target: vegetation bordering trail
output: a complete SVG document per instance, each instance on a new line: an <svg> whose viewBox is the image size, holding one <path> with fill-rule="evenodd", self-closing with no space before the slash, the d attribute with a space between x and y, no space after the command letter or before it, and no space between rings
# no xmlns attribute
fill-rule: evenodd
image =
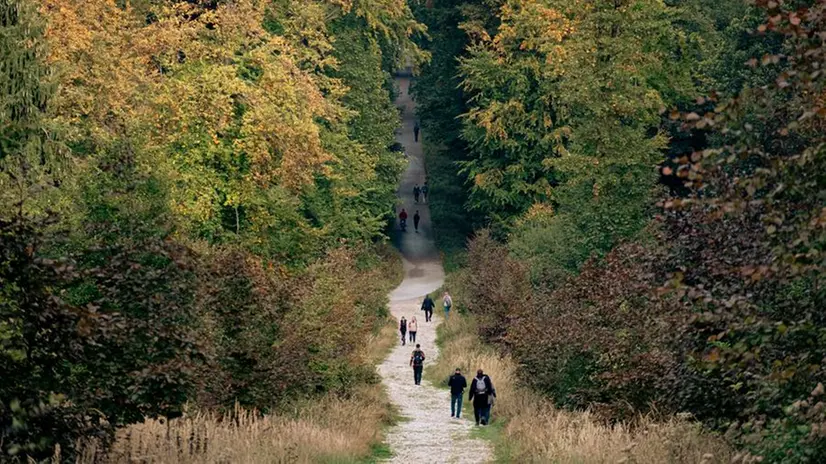
<svg viewBox="0 0 826 464"><path fill-rule="evenodd" d="M404 158L390 149L399 121L389 72L404 58L418 62L425 57L409 38L422 30L407 8L390 0L364 2L213 0L11 0L0 2L0 373L0 460L48 459L59 445L62 458L70 462L90 448L103 455L131 424L188 415L200 426L239 408L270 414L266 419L245 411L249 427L277 424L339 437L349 457L369 452L369 440L349 435L359 428L325 416L332 407L363 409L366 434L375 434L384 415L374 368L363 343L385 326L388 284L398 275L396 257L383 246ZM307 420L295 422L287 409L305 401ZM189 448L192 444L157 443L160 450ZM331 452L336 446L319 446L313 453ZM214 433L230 433L215 422ZM186 428L187 418L173 423Z"/></svg>
<svg viewBox="0 0 826 464"><path fill-rule="evenodd" d="M551 402L527 386L513 360L480 342L473 316L456 313L439 328L440 357L436 365L429 369L428 375L435 379L446 379L458 366L470 377L480 367L492 378L497 391L497 400L492 410L492 423L479 431L479 436L490 439L495 447L495 462L565 463L608 464L623 462L692 464L730 461L732 453L720 437L702 431L700 425L695 422L673 418L665 419L647 415L633 418L627 421L607 425L596 415L588 411L571 412L556 408ZM451 288L455 291L461 288L460 273L451 278ZM458 299L467 295L462 292L454 295Z"/></svg>
<svg viewBox="0 0 826 464"><path fill-rule="evenodd" d="M425 131L446 141L430 152L437 165L456 169L434 175L432 197L455 203L441 209L463 215L472 232L440 241L452 246L469 237L461 305L472 315L479 338L515 359L523 383L559 407L574 411L589 410L602 422L633 421L643 413L666 418L686 414L727 440L738 462L818 462L826 459L824 391L824 277L824 105L823 40L825 3L812 1L659 1L452 0L420 4L413 10L434 40L422 44L433 56L414 88ZM452 234L458 227L435 221L436 232Z"/></svg>

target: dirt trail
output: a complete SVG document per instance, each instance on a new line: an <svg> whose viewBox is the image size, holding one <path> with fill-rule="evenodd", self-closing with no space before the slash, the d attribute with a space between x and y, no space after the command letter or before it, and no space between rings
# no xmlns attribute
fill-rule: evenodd
<svg viewBox="0 0 826 464"><path fill-rule="evenodd" d="M390 462L407 463L478 463L489 461L492 455L487 441L469 438L474 422L464 417L458 420L450 418L449 391L435 387L425 378L420 386L414 385L412 368L408 364L413 345L399 345L379 367L379 372L392 400L406 419L389 431L388 440L394 455ZM403 128L397 139L405 148L411 162L401 181L399 192L400 203L399 210L404 207L409 215L407 232L397 234L396 242L404 258L405 279L390 295L390 309L396 320L403 316L409 320L415 316L419 325L417 339L427 357L426 365L434 362L439 353L435 343L436 327L442 320L440 310L435 311L433 323L424 323L424 313L419 309L424 295L440 287L445 279L438 251L433 242L429 210L426 204L415 204L412 192L415 184L423 185L425 174L421 144L414 142L413 131L415 110L407 91L409 84L408 78L397 79L401 93L397 103L403 109ZM422 218L418 233L414 232L412 217L417 208Z"/></svg>

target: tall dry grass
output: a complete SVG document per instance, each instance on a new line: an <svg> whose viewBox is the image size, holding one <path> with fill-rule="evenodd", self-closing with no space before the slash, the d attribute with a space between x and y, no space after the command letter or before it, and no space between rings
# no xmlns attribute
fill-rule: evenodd
<svg viewBox="0 0 826 464"><path fill-rule="evenodd" d="M440 379L449 376L455 367L460 367L471 376L480 367L491 377L497 390L497 401L492 411L494 422L505 420L499 437L494 437L499 462L574 463L582 464L597 463L696 463L731 462L731 451L720 438L702 431L699 425L686 419L674 418L658 420L643 415L632 423L605 424L587 411L573 412L556 409L549 401L519 384L515 363L508 357L499 355L479 341L472 319L453 313L448 321L440 327L442 349L438 363L427 373Z"/></svg>

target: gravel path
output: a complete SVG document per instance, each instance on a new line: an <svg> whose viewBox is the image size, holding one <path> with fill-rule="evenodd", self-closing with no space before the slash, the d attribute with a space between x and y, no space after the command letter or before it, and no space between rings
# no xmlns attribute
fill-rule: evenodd
<svg viewBox="0 0 826 464"><path fill-rule="evenodd" d="M400 344L378 368L390 397L406 419L389 431L387 438L394 455L390 462L407 463L480 463L490 461L492 454L488 442L468 437L473 426L472 418L451 419L449 391L435 387L425 378L420 386L415 386L409 361L413 346ZM442 320L437 309L432 323L424 323L424 313L419 309L424 295L440 287L444 279L444 271L432 238L429 209L423 204L415 204L412 197L413 186L424 182L425 174L420 143L414 143L412 131L415 116L413 104L407 93L408 79L399 79L400 95L397 103L403 110L403 129L397 140L405 146L411 162L400 185L399 196L401 202L399 210L403 207L409 212L407 232L397 234L396 243L404 257L405 279L390 295L390 309L396 320L403 316L409 320L415 316L419 325L417 340L427 357L426 366L436 360L438 352L435 342L437 326ZM418 209L422 218L418 234L413 230L412 215Z"/></svg>

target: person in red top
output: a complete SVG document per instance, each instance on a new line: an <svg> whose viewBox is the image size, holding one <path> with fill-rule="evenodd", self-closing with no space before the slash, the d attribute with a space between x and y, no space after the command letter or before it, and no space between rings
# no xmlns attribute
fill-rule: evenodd
<svg viewBox="0 0 826 464"><path fill-rule="evenodd" d="M400 224L402 230L404 230L406 226L406 222L408 215L404 208L403 208L399 214Z"/></svg>

